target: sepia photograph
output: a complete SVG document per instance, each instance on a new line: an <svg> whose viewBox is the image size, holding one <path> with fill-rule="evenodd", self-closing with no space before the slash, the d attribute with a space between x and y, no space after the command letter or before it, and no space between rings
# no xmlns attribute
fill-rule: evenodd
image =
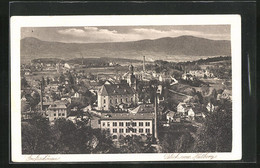
<svg viewBox="0 0 260 168"><path fill-rule="evenodd" d="M11 109L12 162L37 162L130 161L156 161L233 160L241 160L241 62L240 15L234 15L184 15L148 16L64 16L44 17L38 16L11 17Z"/></svg>

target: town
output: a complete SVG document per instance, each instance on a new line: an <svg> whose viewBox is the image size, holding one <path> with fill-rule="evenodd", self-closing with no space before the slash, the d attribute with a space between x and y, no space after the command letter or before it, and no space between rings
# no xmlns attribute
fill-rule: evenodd
<svg viewBox="0 0 260 168"><path fill-rule="evenodd" d="M115 59L106 62L93 59L78 58L71 61L51 58L37 59L21 65L21 108L22 134L30 135L40 133L43 139L38 141L39 150L36 144L27 138L23 138L23 153L42 153L46 152L53 153L154 153L187 152L204 151L208 151L223 150L216 146L212 149L208 149L206 144L202 144L203 138L207 138L213 141L215 135L204 135L210 131L202 133L203 129L210 127L209 123L213 124L217 117L227 130L231 125L232 107L231 70L231 56L210 57L206 59L184 62L171 62L160 60L146 61L147 56L140 56L139 60L119 62ZM230 142L220 142L224 152L231 150ZM213 129L221 131L220 125ZM220 134L227 136L231 136L229 129L227 134ZM52 143L50 139L58 141ZM36 121L42 121L41 125ZM33 125L37 128L33 131ZM46 144L41 146L40 142ZM82 142L83 146L78 145Z"/></svg>

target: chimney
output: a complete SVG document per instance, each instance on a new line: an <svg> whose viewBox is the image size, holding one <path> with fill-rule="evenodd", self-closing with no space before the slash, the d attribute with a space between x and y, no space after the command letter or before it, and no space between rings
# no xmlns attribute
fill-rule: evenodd
<svg viewBox="0 0 260 168"><path fill-rule="evenodd" d="M157 130L158 132L157 127L157 121L158 123L157 118L158 120L157 115L157 109L158 111L157 104L157 94L155 95L154 104L154 110L155 114L154 118L155 116L154 121L154 137L157 142L158 142L158 133Z"/></svg>
<svg viewBox="0 0 260 168"><path fill-rule="evenodd" d="M143 70L145 73L145 56L143 56Z"/></svg>

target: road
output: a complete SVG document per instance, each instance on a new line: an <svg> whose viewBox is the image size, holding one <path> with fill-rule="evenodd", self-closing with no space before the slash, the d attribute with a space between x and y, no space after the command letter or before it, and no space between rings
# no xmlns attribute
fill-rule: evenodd
<svg viewBox="0 0 260 168"><path fill-rule="evenodd" d="M192 96L182 93L169 89L170 92L183 96L187 96L188 98L192 98Z"/></svg>

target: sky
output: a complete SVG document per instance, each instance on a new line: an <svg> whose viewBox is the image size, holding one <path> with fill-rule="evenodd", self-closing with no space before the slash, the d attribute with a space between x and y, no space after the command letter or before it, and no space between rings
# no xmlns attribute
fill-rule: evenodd
<svg viewBox="0 0 260 168"><path fill-rule="evenodd" d="M34 37L44 41L51 41L69 43L91 43L114 42L118 42L135 41L147 39L156 39L166 37L176 37L184 35L189 35L204 38L215 40L230 40L230 25L185 25L181 26L176 26L105 26L93 27L95 26L87 27L25 27L21 28L21 39L28 37Z"/></svg>

